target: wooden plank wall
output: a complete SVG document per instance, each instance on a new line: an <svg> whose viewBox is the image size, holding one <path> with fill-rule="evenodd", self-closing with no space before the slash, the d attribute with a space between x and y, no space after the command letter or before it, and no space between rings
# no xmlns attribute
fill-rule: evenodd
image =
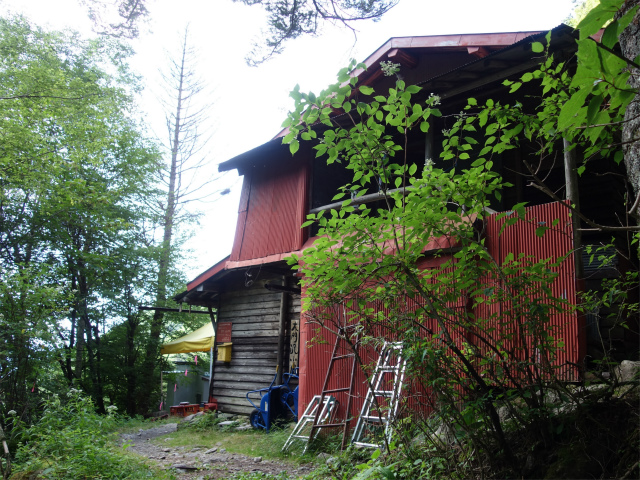
<svg viewBox="0 0 640 480"><path fill-rule="evenodd" d="M232 349L231 362L227 363L216 361L214 374L213 395L218 401L221 412L249 415L253 408L244 397L248 391L269 386L276 372L280 310L282 294L268 291L264 286L265 282L280 283L282 277L262 275L249 286L241 284L221 295L218 314L220 324L232 322ZM289 334L292 318L299 319L300 311L300 296L285 294L289 296L288 305L287 331L285 341L285 355L289 350ZM285 357L285 366L290 362Z"/></svg>

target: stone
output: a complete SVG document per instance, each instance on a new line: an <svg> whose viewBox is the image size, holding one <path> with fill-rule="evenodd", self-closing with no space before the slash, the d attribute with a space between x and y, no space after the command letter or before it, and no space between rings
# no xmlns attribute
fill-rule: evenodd
<svg viewBox="0 0 640 480"><path fill-rule="evenodd" d="M455 433L453 431L448 425L443 423L437 429L434 435L444 443L451 444L456 441Z"/></svg>
<svg viewBox="0 0 640 480"><path fill-rule="evenodd" d="M241 425L243 426L239 426L236 430L241 431L252 430L250 429L254 428L249 425Z"/></svg>
<svg viewBox="0 0 640 480"><path fill-rule="evenodd" d="M262 462L263 458L261 457L256 457L252 460L256 463Z"/></svg>
<svg viewBox="0 0 640 480"><path fill-rule="evenodd" d="M634 381L637 382L640 378L640 361L636 361L624 360L621 364L614 369L614 373L616 378L619 382L630 382Z"/></svg>
<svg viewBox="0 0 640 480"><path fill-rule="evenodd" d="M214 447L204 452L206 454L210 454L214 453L219 449L216 447Z"/></svg>
<svg viewBox="0 0 640 480"><path fill-rule="evenodd" d="M331 456L325 460L325 462L328 466L333 468L336 469L339 467L340 463L340 458Z"/></svg>
<svg viewBox="0 0 640 480"><path fill-rule="evenodd" d="M222 427L227 426L229 426L235 423L235 422L231 420L227 420L219 423L218 426Z"/></svg>

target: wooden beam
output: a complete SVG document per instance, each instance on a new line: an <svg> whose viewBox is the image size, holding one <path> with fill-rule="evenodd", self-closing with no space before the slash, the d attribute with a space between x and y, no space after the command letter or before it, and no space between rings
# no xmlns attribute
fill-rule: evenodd
<svg viewBox="0 0 640 480"><path fill-rule="evenodd" d="M468 53L478 58L483 58L489 55L490 52L485 48L480 46L468 46L467 49Z"/></svg>
<svg viewBox="0 0 640 480"><path fill-rule="evenodd" d="M209 312L205 311L194 310L194 311L190 310L186 310L174 308L162 307L138 306L138 311L152 311L175 312L179 313L202 314L209 314Z"/></svg>
<svg viewBox="0 0 640 480"><path fill-rule="evenodd" d="M390 60L400 64L401 66L411 68L411 69L416 67L418 63L417 58L404 50L397 48L390 50L387 56Z"/></svg>

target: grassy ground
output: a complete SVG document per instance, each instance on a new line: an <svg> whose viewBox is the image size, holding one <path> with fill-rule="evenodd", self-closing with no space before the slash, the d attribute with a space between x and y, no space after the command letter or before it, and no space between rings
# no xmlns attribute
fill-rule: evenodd
<svg viewBox="0 0 640 480"><path fill-rule="evenodd" d="M260 456L266 459L286 461L296 463L308 463L315 460L315 455L308 454L301 456L301 449L293 449L292 454L281 452L282 447L291 433L291 429L287 427L283 429L274 429L268 433L263 430L255 430L235 431L231 428L217 428L212 426L203 428L180 428L176 433L169 436L169 440L160 439L159 442L169 447L190 446L210 447L219 443L229 452L255 457Z"/></svg>
<svg viewBox="0 0 640 480"><path fill-rule="evenodd" d="M197 424L180 423L178 431L150 439L151 443L174 450L183 448L190 449L198 447L204 450L215 446L221 449L225 449L227 453L244 455L251 458L260 457L264 460L280 463L287 466L285 470L292 471L303 465L314 470L321 468L303 478L312 479L328 478L323 471L324 460L318 458L319 451L332 452L337 448L337 442L316 442L313 453L301 454L304 444L300 442L292 447L290 452L282 453L282 447L288 438L294 425L290 424L280 429L273 429L268 433L262 430L251 430L236 431L235 427L219 427L214 417L205 416ZM177 423L180 419L173 418L159 422L129 421L120 433L138 433L139 430L157 427L167 423ZM265 479L285 479L287 475L275 476L266 476L260 473L250 471L243 474L237 474L230 478L242 480Z"/></svg>

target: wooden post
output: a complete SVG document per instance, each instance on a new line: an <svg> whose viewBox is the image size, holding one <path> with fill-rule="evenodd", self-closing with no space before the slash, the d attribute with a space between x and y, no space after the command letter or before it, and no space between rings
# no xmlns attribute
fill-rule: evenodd
<svg viewBox="0 0 640 480"><path fill-rule="evenodd" d="M580 207L578 183L578 178L576 166L576 149L565 139L563 139L564 155L564 162L566 189L566 198L574 207L577 212L580 212ZM572 218L575 268L577 281L584 279L584 268L582 258L581 225L580 220L576 212L572 212Z"/></svg>
<svg viewBox="0 0 640 480"><path fill-rule="evenodd" d="M208 306L208 311L213 328L214 340L214 345L211 350L210 367L210 373L209 394L207 399L207 403L209 402L209 398L213 397L213 390L215 367L215 343L217 340L217 328L218 326L217 315L213 313L212 307ZM216 309L216 313L217 313L219 309Z"/></svg>
<svg viewBox="0 0 640 480"><path fill-rule="evenodd" d="M282 376L285 369L285 357L284 353L287 315L288 305L288 294L284 292L281 293L280 311L278 335L277 366L276 386L282 384ZM282 284L285 288L287 285L287 277L283 276Z"/></svg>

